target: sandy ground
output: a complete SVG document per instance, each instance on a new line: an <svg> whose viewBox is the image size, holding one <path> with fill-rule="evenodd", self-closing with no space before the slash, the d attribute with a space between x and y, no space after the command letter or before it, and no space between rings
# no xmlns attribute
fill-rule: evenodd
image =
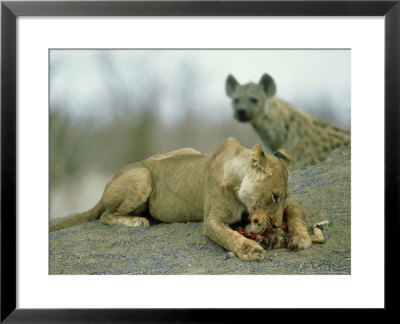
<svg viewBox="0 0 400 324"><path fill-rule="evenodd" d="M155 224L147 228L129 228L121 226L106 226L98 220L50 233L49 264L49 274L152 274L301 274L350 275L351 269L350 202L351 198L350 173L350 147L342 147L333 152L325 162L292 172L289 181L291 195L302 207L306 212L309 224L329 219L330 224L322 230L326 239L326 244L314 244L310 249L294 252L283 249L268 250L267 258L260 262L244 262L235 257L231 258L223 248L216 245L202 234L202 223Z"/></svg>

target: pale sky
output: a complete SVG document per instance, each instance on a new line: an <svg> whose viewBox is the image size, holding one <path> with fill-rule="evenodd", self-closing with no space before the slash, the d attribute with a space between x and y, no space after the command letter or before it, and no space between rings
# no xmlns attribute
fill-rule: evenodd
<svg viewBox="0 0 400 324"><path fill-rule="evenodd" d="M351 90L351 50L106 50L50 50L50 95L51 109L64 109L74 117L80 119L89 117L101 119L109 117L115 107L110 102L110 94L116 97L125 97L125 104L135 109L143 109L147 100L153 101L155 90L158 96L157 105L162 118L167 122L178 121L185 109L195 109L209 118L233 118L229 99L225 93L225 81L228 74L233 74L239 83L258 82L263 73L268 73L273 77L277 85L277 96L303 109L318 114L318 109L326 104L334 111L339 125L350 126ZM183 107L182 88L193 104L191 107Z"/></svg>

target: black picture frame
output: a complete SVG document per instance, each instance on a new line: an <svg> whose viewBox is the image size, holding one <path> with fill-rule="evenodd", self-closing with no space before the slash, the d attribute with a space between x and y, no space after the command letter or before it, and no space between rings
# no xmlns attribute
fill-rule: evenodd
<svg viewBox="0 0 400 324"><path fill-rule="evenodd" d="M206 312L204 310L106 309L16 309L17 294L16 289L16 192L17 188L16 179L16 112L16 20L18 16L384 16L385 22L385 194L385 310L392 310L396 305L394 291L398 283L398 275L394 273L396 268L392 265L398 254L397 243L392 240L399 236L399 162L400 148L399 144L400 76L400 0L393 1L114 1L2 1L1 6L1 322L10 323L80 323L99 322L103 323L152 322L225 322L227 318L236 321L251 316L267 316L263 310L252 311L220 309ZM372 147L370 152L365 152L368 164L368 154L374 154ZM371 187L371 199L374 193Z"/></svg>

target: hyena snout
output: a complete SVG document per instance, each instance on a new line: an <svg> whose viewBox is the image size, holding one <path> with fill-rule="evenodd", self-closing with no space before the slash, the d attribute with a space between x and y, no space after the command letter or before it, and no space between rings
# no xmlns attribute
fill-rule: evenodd
<svg viewBox="0 0 400 324"><path fill-rule="evenodd" d="M243 121L247 121L251 118L250 117L246 110L244 109L238 109L236 113L237 117L238 120Z"/></svg>

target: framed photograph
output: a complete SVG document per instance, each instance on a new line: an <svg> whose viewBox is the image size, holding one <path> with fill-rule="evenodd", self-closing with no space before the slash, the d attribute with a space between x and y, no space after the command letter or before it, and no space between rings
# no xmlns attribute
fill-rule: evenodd
<svg viewBox="0 0 400 324"><path fill-rule="evenodd" d="M248 317L250 308L261 319L270 308L359 308L392 309L394 302L389 296L396 280L391 269L398 224L399 100L399 25L400 5L398 1L132 1L116 2L45 1L3 1L1 7L2 40L1 123L2 180L1 215L1 320L9 323L25 321L76 322L185 321L226 321L224 308L239 318Z"/></svg>

